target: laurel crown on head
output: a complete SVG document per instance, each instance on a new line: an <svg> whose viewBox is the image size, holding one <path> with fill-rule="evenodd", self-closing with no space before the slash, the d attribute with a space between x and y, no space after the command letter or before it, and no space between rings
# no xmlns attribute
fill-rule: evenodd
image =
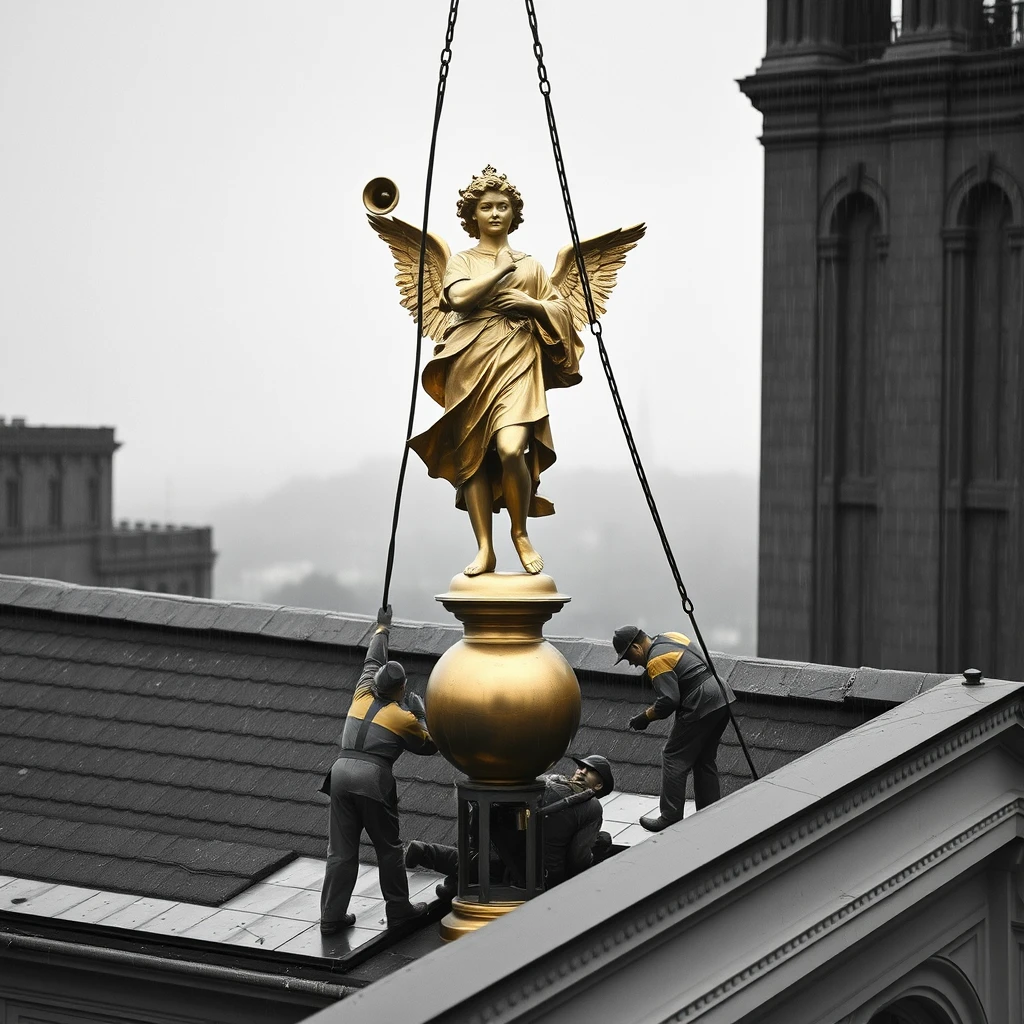
<svg viewBox="0 0 1024 1024"><path fill-rule="evenodd" d="M507 196L512 206L513 215L509 230L511 234L523 221L523 201L518 189L508 180L506 174L500 174L495 167L487 164L479 176L474 177L466 188L459 190L460 199L457 204L457 212L463 228L471 237L479 238L479 230L473 218L477 203L486 191L497 191Z"/></svg>

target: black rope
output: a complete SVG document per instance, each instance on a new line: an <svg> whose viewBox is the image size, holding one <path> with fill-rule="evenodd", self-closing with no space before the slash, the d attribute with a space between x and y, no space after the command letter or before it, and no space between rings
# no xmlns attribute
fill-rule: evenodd
<svg viewBox="0 0 1024 1024"><path fill-rule="evenodd" d="M458 12L459 0L451 0L448 18L444 47L441 53L439 75L425 186L422 226L419 256L416 327L416 348L410 407L406 438L412 437L419 381L423 332L423 297L429 210L437 138L443 105L449 67L452 56L452 45ZM409 447L404 445L395 499L381 606L387 607L394 562L396 540Z"/></svg>
<svg viewBox="0 0 1024 1024"><path fill-rule="evenodd" d="M537 62L539 88L544 101L551 143L581 286L586 304L590 330L596 340L600 357L629 452L682 602L707 663L724 697L726 692L695 619L693 603L686 590L632 434L604 342L583 257L550 94L551 88L543 58L543 52L533 0L524 0L534 42L533 49ZM730 705L726 699L726 707L753 778L757 779L758 775Z"/></svg>

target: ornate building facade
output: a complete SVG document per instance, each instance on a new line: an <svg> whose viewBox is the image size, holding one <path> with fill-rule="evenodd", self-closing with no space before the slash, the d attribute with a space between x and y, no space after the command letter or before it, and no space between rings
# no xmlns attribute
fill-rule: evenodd
<svg viewBox="0 0 1024 1024"><path fill-rule="evenodd" d="M988 674L1009 678L1024 676L1024 526L1020 497L1024 474L1022 250L1024 235L1024 5L996 0L904 0L901 22L891 22L889 2L768 0L768 48L759 70L739 85L764 116L765 189L762 421L758 650L761 655L843 664L954 671L975 663Z"/></svg>
<svg viewBox="0 0 1024 1024"><path fill-rule="evenodd" d="M27 426L21 419L0 423L0 573L57 579L80 584L110 586L207 597L211 596L214 555L211 528L176 527L123 520L115 527L112 520L113 454L119 446L112 428Z"/></svg>

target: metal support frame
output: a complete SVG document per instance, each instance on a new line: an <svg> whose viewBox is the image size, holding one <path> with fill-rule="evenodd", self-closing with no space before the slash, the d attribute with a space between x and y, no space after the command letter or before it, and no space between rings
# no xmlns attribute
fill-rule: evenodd
<svg viewBox="0 0 1024 1024"><path fill-rule="evenodd" d="M540 814L545 787L539 780L511 785L505 785L462 779L457 782L459 867L458 896L463 902L481 904L528 901L545 890L542 863L542 830ZM491 823L492 811L498 806L515 808L521 816L525 849L525 889L515 885L492 882L490 867Z"/></svg>

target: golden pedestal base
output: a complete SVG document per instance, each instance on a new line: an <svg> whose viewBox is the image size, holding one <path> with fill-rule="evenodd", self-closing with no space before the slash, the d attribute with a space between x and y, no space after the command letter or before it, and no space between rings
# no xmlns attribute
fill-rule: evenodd
<svg viewBox="0 0 1024 1024"><path fill-rule="evenodd" d="M488 573L473 577L460 574L452 579L448 592L436 598L464 625L464 637L438 659L426 686L426 726L444 757L469 777L459 785L459 852L461 865L459 893L439 928L442 939L452 941L523 905L521 901L492 900L489 881L469 881L470 843L484 851L481 870L488 871L491 797L507 786L509 801L537 811L542 784L534 780L563 756L579 727L582 695L574 672L560 652L543 637L542 626L569 601L548 575ZM523 832L528 852L526 895L543 890L542 853L536 816ZM470 804L476 804L476 826L471 826Z"/></svg>
<svg viewBox="0 0 1024 1024"><path fill-rule="evenodd" d="M427 728L445 758L473 780L509 784L532 780L562 757L578 728L581 712L581 694L574 672L559 651L543 638L542 627L570 598L559 592L550 576L490 572L476 577L455 576L448 592L436 598L464 624L464 637L438 659L426 687Z"/></svg>
<svg viewBox="0 0 1024 1024"><path fill-rule="evenodd" d="M439 926L441 938L446 941L452 941L477 930L492 921L522 906L522 901L508 902L494 902L481 904L454 898L451 912L443 918Z"/></svg>

